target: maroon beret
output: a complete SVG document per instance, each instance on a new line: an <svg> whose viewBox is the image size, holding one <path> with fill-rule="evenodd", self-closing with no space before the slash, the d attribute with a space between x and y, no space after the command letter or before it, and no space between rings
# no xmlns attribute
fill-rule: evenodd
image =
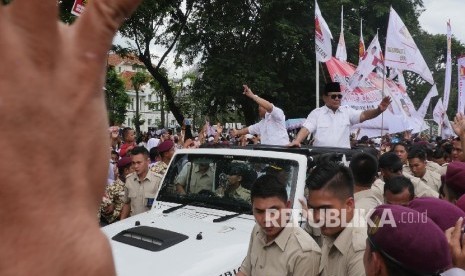
<svg viewBox="0 0 465 276"><path fill-rule="evenodd" d="M368 240L373 250L378 252L383 256L384 260L393 262L414 274L431 274L440 273L452 267L452 261L447 240L443 232L433 221L423 214L409 208L398 205L381 205L376 207L368 222Z"/></svg>
<svg viewBox="0 0 465 276"><path fill-rule="evenodd" d="M165 141L159 144L157 148L160 154L161 153L166 152L170 150L174 145L174 142L171 140L165 140Z"/></svg>
<svg viewBox="0 0 465 276"><path fill-rule="evenodd" d="M128 156L124 157L122 157L117 163L117 167L120 168L126 167L128 165L132 163L132 158Z"/></svg>
<svg viewBox="0 0 465 276"><path fill-rule="evenodd" d="M420 198L416 198L409 203L408 207L421 213L424 213L444 231L452 227L454 227L457 221L461 217L465 217L465 212L453 204L447 201L437 198L429 197L424 197Z"/></svg>
<svg viewBox="0 0 465 276"><path fill-rule="evenodd" d="M452 162L448 164L447 170L445 176L445 185L454 191L459 194L465 194L465 163L463 162L459 162L455 161L457 162Z"/></svg>
<svg viewBox="0 0 465 276"><path fill-rule="evenodd" d="M465 195L462 195L456 202L456 206L461 209L461 210L465 212Z"/></svg>

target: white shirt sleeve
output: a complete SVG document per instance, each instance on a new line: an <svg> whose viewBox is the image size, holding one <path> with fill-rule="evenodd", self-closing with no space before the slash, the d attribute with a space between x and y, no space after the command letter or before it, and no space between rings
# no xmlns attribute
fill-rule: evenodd
<svg viewBox="0 0 465 276"><path fill-rule="evenodd" d="M315 109L309 114L303 125L310 133L314 133L316 129L317 125L317 120L319 112L319 109Z"/></svg>

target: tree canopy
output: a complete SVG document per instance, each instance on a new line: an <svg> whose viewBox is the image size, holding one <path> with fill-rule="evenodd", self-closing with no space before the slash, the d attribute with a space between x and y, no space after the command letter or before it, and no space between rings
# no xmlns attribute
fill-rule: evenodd
<svg viewBox="0 0 465 276"><path fill-rule="evenodd" d="M256 94L266 94L274 99L274 103L282 108L288 118L305 117L315 106L316 82L324 83L329 78L323 65L318 81L315 74L314 23L314 2L301 0L165 0L159 1L145 0L132 17L128 19L119 32L134 43L128 49L137 55L162 90L168 107L180 125L185 116L192 116L192 108L185 104L185 97L176 97L177 90L166 67L194 65L196 77L189 86L190 97L196 99L196 111L214 120L232 112L240 113L247 125L257 120L256 104L242 95L242 84L247 83ZM443 94L446 51L446 35L431 35L421 29L418 19L423 9L423 0L392 0L387 2L382 0L326 0L319 3L321 11L333 34L333 55L336 50L340 27L340 9L344 6L344 32L349 62L356 64L358 60L358 44L360 33L360 20L363 20L363 32L366 45L378 33L381 46L385 44L390 9L391 5L403 20L433 73L439 92ZM417 108L431 87L413 72L406 75L409 94ZM457 86L457 73L452 73L449 119L455 113ZM454 38L452 43L453 65L457 64L455 58L465 52L465 46ZM175 56L174 64L166 64L169 53ZM154 56L153 47L163 49L161 56ZM444 22L444 34L446 31L446 22Z"/></svg>

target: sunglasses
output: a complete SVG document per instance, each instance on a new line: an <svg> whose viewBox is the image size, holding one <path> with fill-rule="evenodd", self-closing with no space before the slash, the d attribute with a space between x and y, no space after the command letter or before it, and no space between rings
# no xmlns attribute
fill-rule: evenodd
<svg viewBox="0 0 465 276"><path fill-rule="evenodd" d="M344 96L341 94L332 94L334 95L330 95L331 99L333 99L333 100L337 98L340 99Z"/></svg>

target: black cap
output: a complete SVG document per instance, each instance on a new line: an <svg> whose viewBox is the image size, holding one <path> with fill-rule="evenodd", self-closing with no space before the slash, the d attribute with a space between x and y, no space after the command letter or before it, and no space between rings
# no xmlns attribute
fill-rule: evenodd
<svg viewBox="0 0 465 276"><path fill-rule="evenodd" d="M327 94L330 92L341 92L340 82L330 82L325 85L325 89L324 93Z"/></svg>

